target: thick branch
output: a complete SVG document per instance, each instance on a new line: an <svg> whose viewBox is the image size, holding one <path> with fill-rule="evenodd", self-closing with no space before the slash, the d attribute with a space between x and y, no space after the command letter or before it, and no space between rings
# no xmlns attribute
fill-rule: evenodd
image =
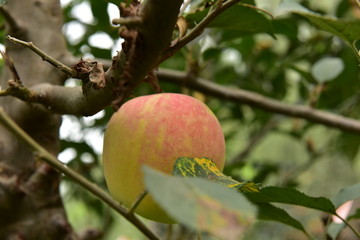
<svg viewBox="0 0 360 240"><path fill-rule="evenodd" d="M137 16L130 12L123 13L123 15L129 14L128 20L137 19L135 27L126 25L122 28L121 35L126 40L123 45L123 49L121 54L114 58L111 68L106 72L106 77L114 82L116 99L114 105L118 106L128 97L137 85L142 82L149 72L156 68L161 55L169 46L176 23L177 17L179 13L182 0L149 0L142 1L139 14ZM127 21L126 18L122 20L123 23Z"/></svg>
<svg viewBox="0 0 360 240"><path fill-rule="evenodd" d="M48 110L61 114L69 114L81 116L90 116L100 111L110 104L112 100L112 89L109 85L104 88L100 89L88 88L84 94L83 87L79 86L75 87L70 87L56 86L49 84L40 84L31 88L33 93L36 93L35 97L28 102L40 103L46 106Z"/></svg>
<svg viewBox="0 0 360 240"><path fill-rule="evenodd" d="M304 119L343 130L360 134L360 122L356 120L344 117L336 114L318 110L305 106L289 104L263 96L259 94L244 90L225 87L201 78L189 79L189 75L184 72L165 69L160 69L157 74L160 81L169 82L177 84L191 88L215 97L228 100L242 104L246 104L266 111ZM98 89L89 89L86 95L83 94L82 87L67 87L55 86L48 84L40 84L32 88L32 99L28 99L29 102L45 104L51 111L63 114L71 114L85 116L92 115L109 105L112 99L110 88Z"/></svg>
<svg viewBox="0 0 360 240"><path fill-rule="evenodd" d="M90 182L85 178L73 170L69 168L58 160L50 153L44 148L35 141L23 130L6 114L2 108L0 108L0 123L8 129L15 135L20 139L26 143L38 156L42 160L51 166L55 169L69 177L107 204L127 219L127 220L133 224L143 233L150 239L158 239L134 214L123 207L117 202L108 194L98 186Z"/></svg>
<svg viewBox="0 0 360 240"><path fill-rule="evenodd" d="M38 85L31 88L31 97L24 92L17 97L32 103L40 103L54 112L64 114L70 114L87 116L92 115L109 105L117 97L115 104L119 105L131 94L134 89L152 70L156 68L161 55L169 46L180 8L182 0L171 1L163 0L148 0L142 2L140 9L139 17L141 20L136 28L127 31L134 33L132 38L127 40L128 47L128 51L123 51L113 58L112 64L105 74L106 86L103 88L95 88L91 85L84 87L67 88L45 84ZM27 47L39 55L55 67L73 77L79 77L77 72L49 56L30 42L26 42L9 37L7 38L12 41ZM5 90L2 95L14 95ZM90 82L97 82L94 79Z"/></svg>
<svg viewBox="0 0 360 240"><path fill-rule="evenodd" d="M160 81L170 82L191 88L213 96L242 104L246 104L266 111L304 119L343 130L360 134L360 122L356 120L344 117L336 114L318 110L305 106L289 104L263 96L259 94L244 90L225 87L201 78L189 79L189 75L184 72L165 69L160 69L157 74ZM71 114L83 116L87 116L92 115L109 105L112 99L110 87L102 89L89 89L86 95L83 94L82 87L64 87L47 84L41 84L31 88L32 98L27 100L30 102L44 104L48 109L57 113L66 114Z"/></svg>
<svg viewBox="0 0 360 240"><path fill-rule="evenodd" d="M263 96L259 94L244 90L238 89L228 88L201 78L190 79L187 73L177 71L161 69L158 74L159 80L179 84L202 92L219 98L229 100L237 103L249 105L269 112L281 114L294 117L301 118L328 126L355 133L360 134L360 121L344 117L336 114L315 109L305 106L290 104L286 103Z"/></svg>

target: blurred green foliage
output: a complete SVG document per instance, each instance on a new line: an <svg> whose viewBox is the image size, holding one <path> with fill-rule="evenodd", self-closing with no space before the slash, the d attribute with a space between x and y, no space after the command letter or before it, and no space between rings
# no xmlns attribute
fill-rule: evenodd
<svg viewBox="0 0 360 240"><path fill-rule="evenodd" d="M199 76L222 85L251 91L289 103L307 105L353 118L360 117L360 98L359 63L352 47L338 36L319 29L314 23L311 13L292 14L290 10L308 9L339 22L335 17L354 22L360 15L360 9L349 0L320 1L298 0L278 1L243 1L246 5L238 5L223 14L209 26L202 35L161 65L161 67L187 71L196 65ZM289 186L313 195L329 197L333 196L342 188L359 181L360 165L359 147L360 135L343 132L306 121L273 114L248 106L206 96L206 103L220 120L224 130L227 146L227 165L224 171L235 179L260 182L264 185ZM116 9L115 5L104 0L74 0L63 6L65 24L80 24L84 29L84 34L75 41L68 40L68 47L73 54L79 57L86 56L109 60L116 47L102 48L92 45L88 39L97 32L105 33L112 39L114 46L118 39L117 28L112 26L108 11L110 6ZM78 231L91 227L99 228L104 231L104 239L114 239L118 236L126 236L131 239L141 239L142 235L122 220L100 202L67 179L62 184L65 204L71 221ZM106 188L101 168L101 153L94 151L92 143L99 144L103 139L92 139L88 133L89 129L96 129L102 133L113 110L108 107L102 117L89 123L84 123L84 117L71 121L81 127L82 136L76 140L67 137L62 140L62 150L70 148L75 149L76 155L67 164L89 179ZM246 239L304 239L297 235L297 231L279 223L260 222L250 229ZM322 59L332 57L344 63L344 68L333 79L329 79L325 82L318 82L313 74L313 65ZM321 213L295 208L288 210L313 234L318 237L324 237ZM211 6L213 1L193 1L185 15L190 28L194 26L204 17ZM74 7L84 3L91 5L92 22L81 21L81 12L74 15ZM168 83L161 83L161 87L167 92L179 92L194 95L194 91ZM153 90L146 83L136 89L135 95L152 94ZM358 37L359 31L350 36ZM360 26L357 20L356 27Z"/></svg>

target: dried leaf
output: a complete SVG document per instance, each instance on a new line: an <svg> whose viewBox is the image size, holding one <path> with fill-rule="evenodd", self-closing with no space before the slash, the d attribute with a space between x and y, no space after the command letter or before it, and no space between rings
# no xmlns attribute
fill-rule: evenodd
<svg viewBox="0 0 360 240"><path fill-rule="evenodd" d="M98 62L94 62L94 65L89 75L89 80L94 84L95 88L104 88L106 83L105 78L105 73L102 64Z"/></svg>
<svg viewBox="0 0 360 240"><path fill-rule="evenodd" d="M98 88L104 88L106 83L105 78L105 73L102 64L98 62L94 61L85 60L81 60L75 65L73 67L77 74L77 77L82 80L84 85L88 85L89 82L92 83L91 87Z"/></svg>

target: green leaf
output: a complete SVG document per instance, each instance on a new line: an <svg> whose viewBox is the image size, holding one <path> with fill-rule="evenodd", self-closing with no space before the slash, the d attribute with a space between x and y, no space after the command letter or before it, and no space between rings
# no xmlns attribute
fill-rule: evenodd
<svg viewBox="0 0 360 240"><path fill-rule="evenodd" d="M197 178L189 178L170 176L145 166L143 169L146 188L156 202L173 218L179 222L195 230L209 233L218 238L223 239L238 239L255 219L256 209L243 195L229 189L219 184L211 182L205 179Z"/></svg>
<svg viewBox="0 0 360 240"><path fill-rule="evenodd" d="M273 30L271 22L270 16L266 16L264 13L257 10L255 6L251 6L246 4L240 4L233 6L221 14L211 22L207 27L212 28L221 28L221 30L230 30L235 31L239 35L244 35L258 33L267 33L274 37ZM204 11L193 13L186 16L186 18L189 24L198 23L204 18L205 18L208 11L206 8Z"/></svg>
<svg viewBox="0 0 360 240"><path fill-rule="evenodd" d="M346 226L345 223L336 223L332 222L327 228L327 233L331 239L336 239L336 238L339 234L344 228Z"/></svg>
<svg viewBox="0 0 360 240"><path fill-rule="evenodd" d="M92 12L94 16L98 22L99 25L104 26L110 26L109 17L107 10L107 5L109 4L105 1L93 0L91 0L91 6Z"/></svg>
<svg viewBox="0 0 360 240"><path fill-rule="evenodd" d="M360 19L341 19L333 17L327 16L323 16L307 9L298 3L293 0L288 0L283 2L277 10L275 15L277 16L282 14L291 12L299 15L304 17L314 26L319 29L339 37L349 44L357 56L359 60L358 51L355 46L356 41L360 39Z"/></svg>
<svg viewBox="0 0 360 240"><path fill-rule="evenodd" d="M308 19L313 25L319 29L330 33L339 37L351 45L356 41L360 39L360 20L350 19L340 19L333 17L321 16L321 15L304 12L297 11L293 12L304 17Z"/></svg>
<svg viewBox="0 0 360 240"><path fill-rule="evenodd" d="M336 207L339 207L345 203L360 197L359 191L360 189L360 184L356 184L356 185L341 189L337 195L333 198L333 201ZM332 221L327 228L327 232L330 237L332 237L332 239L336 239L340 232L345 228L346 224L343 222L339 223L333 222ZM356 212L346 217L346 221L350 221L352 219L359 219L360 217L360 209L357 209Z"/></svg>
<svg viewBox="0 0 360 240"><path fill-rule="evenodd" d="M355 219L359 219L360 217L360 209L356 209L356 212L348 217L348 220Z"/></svg>
<svg viewBox="0 0 360 240"><path fill-rule="evenodd" d="M274 15L277 16L278 16L291 13L292 12L297 12L312 13L312 11L306 8L300 4L296 1L292 0L284 0L277 8L275 11Z"/></svg>
<svg viewBox="0 0 360 240"><path fill-rule="evenodd" d="M307 235L309 235L301 223L292 217L284 210L267 203L259 203L261 204L257 204L258 210L258 216L257 216L259 220L270 221L274 221L282 223L295 228L301 231Z"/></svg>
<svg viewBox="0 0 360 240"><path fill-rule="evenodd" d="M273 26L274 28L274 32L277 34L282 34L287 36L291 39L296 39L298 35L298 27L296 23L296 22L289 18L283 18L279 19L276 19L272 21Z"/></svg>
<svg viewBox="0 0 360 240"><path fill-rule="evenodd" d="M248 182L239 182L235 180L230 177L225 175L219 170L214 162L209 158L196 158L184 157L180 157L175 161L172 174L175 176L190 177L198 177L205 178L212 181L222 184L229 188L234 189L240 192L258 192L260 188L259 184Z"/></svg>
<svg viewBox="0 0 360 240"><path fill-rule="evenodd" d="M312 197L308 196L301 192L297 190L292 188L270 187L264 187L257 193L245 193L249 200L255 203L268 203L272 202L277 203L281 203L301 206L314 209L333 214L335 213L335 207L332 202L328 199L323 197Z"/></svg>
<svg viewBox="0 0 360 240"><path fill-rule="evenodd" d="M356 156L358 153L360 145L360 137L359 135L347 132L341 132L336 141L333 143L334 149L333 147L333 152L342 152L349 160L350 161L356 161ZM333 87L339 90L336 86Z"/></svg>
<svg viewBox="0 0 360 240"><path fill-rule="evenodd" d="M337 209L339 207L343 204L348 201L360 198L360 183L341 189L332 199L332 201Z"/></svg>
<svg viewBox="0 0 360 240"><path fill-rule="evenodd" d="M344 64L342 60L343 59L332 57L325 57L316 62L313 66L311 70L312 74L316 80L320 83L321 83L335 79L344 69Z"/></svg>

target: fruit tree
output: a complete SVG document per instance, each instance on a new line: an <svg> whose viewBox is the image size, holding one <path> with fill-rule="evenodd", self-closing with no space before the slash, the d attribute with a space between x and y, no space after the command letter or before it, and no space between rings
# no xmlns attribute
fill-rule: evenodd
<svg viewBox="0 0 360 240"><path fill-rule="evenodd" d="M0 239L178 239L347 239L360 239L359 210L360 83L359 76L360 3L356 0L310 1L304 0L27 0L0 0L1 48L0 109Z"/></svg>

